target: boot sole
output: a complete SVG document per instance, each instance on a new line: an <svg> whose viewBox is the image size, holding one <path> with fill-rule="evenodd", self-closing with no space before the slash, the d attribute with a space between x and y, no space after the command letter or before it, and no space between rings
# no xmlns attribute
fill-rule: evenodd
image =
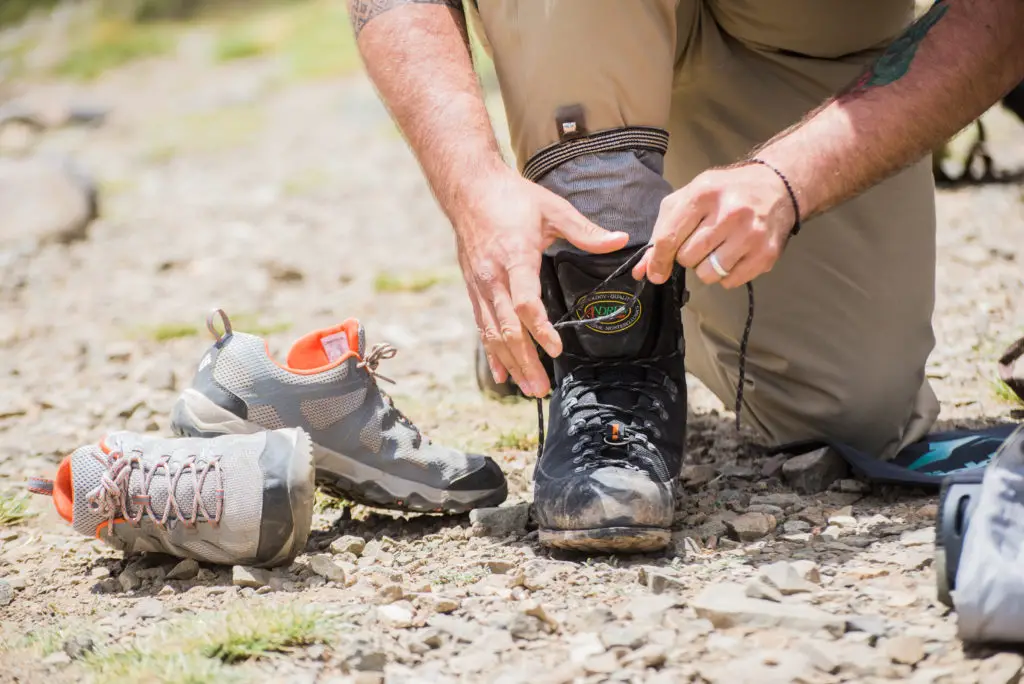
<svg viewBox="0 0 1024 684"><path fill-rule="evenodd" d="M607 553L640 553L661 550L667 547L671 538L670 531L664 528L646 527L610 527L585 530L539 530L539 542L545 546L576 551Z"/></svg>
<svg viewBox="0 0 1024 684"><path fill-rule="evenodd" d="M507 483L493 490L443 490L421 483L398 477L312 442L313 455L316 466L316 484L328 493L368 506L404 511L461 514L477 508L497 506L507 498ZM223 434L246 434L266 431L264 427L241 418L214 403L195 389L186 389L172 409L171 430L180 436L211 437Z"/></svg>

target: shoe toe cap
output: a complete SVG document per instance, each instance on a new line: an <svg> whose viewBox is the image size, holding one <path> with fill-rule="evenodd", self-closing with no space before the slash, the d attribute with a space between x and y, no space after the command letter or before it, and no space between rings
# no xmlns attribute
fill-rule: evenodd
<svg viewBox="0 0 1024 684"><path fill-rule="evenodd" d="M561 530L580 530L610 527L669 527L672 523L674 504L671 483L654 481L647 473L621 467L607 467L575 474L569 477L535 484L535 507L539 522L543 528Z"/></svg>
<svg viewBox="0 0 1024 684"><path fill-rule="evenodd" d="M505 476L499 465L490 458L481 456L482 465L478 468L456 480L451 483L450 489L456 491L490 491L500 489L507 486Z"/></svg>

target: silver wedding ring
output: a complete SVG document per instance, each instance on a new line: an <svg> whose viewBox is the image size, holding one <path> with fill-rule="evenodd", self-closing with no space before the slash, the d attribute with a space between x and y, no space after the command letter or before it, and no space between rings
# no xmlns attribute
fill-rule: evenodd
<svg viewBox="0 0 1024 684"><path fill-rule="evenodd" d="M708 256L708 260L711 266L715 271L721 278L725 278L730 274L727 270L723 268L719 261L715 252L713 252Z"/></svg>

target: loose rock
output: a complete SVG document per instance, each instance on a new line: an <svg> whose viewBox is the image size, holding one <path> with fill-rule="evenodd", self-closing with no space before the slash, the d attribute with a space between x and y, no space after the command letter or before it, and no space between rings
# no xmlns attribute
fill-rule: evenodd
<svg viewBox="0 0 1024 684"><path fill-rule="evenodd" d="M649 630L642 626L633 624L625 626L617 625L613 625L609 626L602 631L600 637L603 644L606 648L623 647L631 649L635 649L643 645L647 640L647 634Z"/></svg>
<svg viewBox="0 0 1024 684"><path fill-rule="evenodd" d="M777 521L774 516L756 512L741 515L734 519L725 522L733 537L742 542L755 541L771 533L776 527Z"/></svg>
<svg viewBox="0 0 1024 684"><path fill-rule="evenodd" d="M200 568L197 561L193 559L185 559L174 566L166 575L166 579L171 580L190 580L195 578L198 574Z"/></svg>
<svg viewBox="0 0 1024 684"><path fill-rule="evenodd" d="M661 594L670 591L678 591L685 588L683 582L678 578L664 572L661 568L641 566L638 572L638 579L639 583L647 587L655 594Z"/></svg>
<svg viewBox="0 0 1024 684"><path fill-rule="evenodd" d="M470 519L475 536L483 536L504 538L509 536L525 534L529 515L529 505L524 503L511 506L473 509L470 513Z"/></svg>
<svg viewBox="0 0 1024 684"><path fill-rule="evenodd" d="M360 537L350 535L346 535L333 540L329 546L331 553L338 554L350 553L357 557L361 555L365 549L366 543L364 539Z"/></svg>
<svg viewBox="0 0 1024 684"><path fill-rule="evenodd" d="M344 568L337 564L329 554L318 554L310 557L310 568L318 575L329 581L344 584L346 580L346 574Z"/></svg>
<svg viewBox="0 0 1024 684"><path fill-rule="evenodd" d="M63 644L62 649L70 659L75 660L94 650L94 641L89 635L75 635L66 639Z"/></svg>
<svg viewBox="0 0 1024 684"><path fill-rule="evenodd" d="M257 588L266 585L269 580L269 573L266 569L255 568L244 566L234 566L232 569L232 582L234 586Z"/></svg>
<svg viewBox="0 0 1024 684"><path fill-rule="evenodd" d="M782 627L805 631L825 630L835 635L841 635L846 629L845 618L832 615L816 608L797 604L781 604L747 597L743 585L729 583L711 585L690 603L698 616L708 619L715 627L721 629L737 626L744 626L765 628Z"/></svg>
<svg viewBox="0 0 1024 684"><path fill-rule="evenodd" d="M129 568L124 569L118 577L118 581L122 589L122 591L127 592L137 589L141 586L142 580Z"/></svg>
<svg viewBox="0 0 1024 684"><path fill-rule="evenodd" d="M782 602L783 597L777 588L767 583L760 578L756 578L747 583L745 590L745 595L751 598L760 599L776 602Z"/></svg>
<svg viewBox="0 0 1024 684"><path fill-rule="evenodd" d="M924 644L923 640L918 637L904 636L898 636L885 640L883 647L885 654L894 662L909 665L914 665L924 659L925 655Z"/></svg>
<svg viewBox="0 0 1024 684"><path fill-rule="evenodd" d="M405 601L385 605L378 607L377 612L378 618L386 625L395 628L406 628L412 625L414 614L414 610L411 604Z"/></svg>
<svg viewBox="0 0 1024 684"><path fill-rule="evenodd" d="M801 577L799 572L788 562L781 561L764 566L760 570L759 576L762 581L776 588L783 595L811 592L817 591L818 587L813 583Z"/></svg>
<svg viewBox="0 0 1024 684"><path fill-rule="evenodd" d="M0 579L0 607L4 607L10 605L14 599L14 591L9 582Z"/></svg>
<svg viewBox="0 0 1024 684"><path fill-rule="evenodd" d="M783 478L798 492L806 494L812 494L824 491L834 482L847 474L848 467L845 461L831 448L827 447L793 457L784 464L782 468Z"/></svg>
<svg viewBox="0 0 1024 684"><path fill-rule="evenodd" d="M935 527L926 527L916 530L903 532L900 536L900 543L905 546L910 547L933 545L935 542Z"/></svg>

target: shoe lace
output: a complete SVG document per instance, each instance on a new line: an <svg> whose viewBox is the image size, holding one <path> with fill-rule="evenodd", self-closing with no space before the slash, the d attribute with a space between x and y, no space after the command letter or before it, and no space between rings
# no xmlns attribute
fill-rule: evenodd
<svg viewBox="0 0 1024 684"><path fill-rule="evenodd" d="M372 379L379 392L401 423L414 432L414 447L418 449L424 437L418 427L399 409L390 395L382 389L376 381L380 379L392 384L398 384L393 380L380 374L377 369L381 361L393 358L397 355L399 349L388 343L378 343L373 345L362 361L358 363L357 367L365 369Z"/></svg>
<svg viewBox="0 0 1024 684"><path fill-rule="evenodd" d="M580 382L571 373L563 378L562 389L570 405L562 407L563 417L570 419L574 410L587 409L589 414L582 427L578 420L570 422L570 435L575 424L577 431L587 428L577 459L602 453L589 445L593 443L593 435L600 435L604 431L591 429L606 425L609 432L616 429L625 440L620 438L618 444L632 443L641 444L655 456L659 453L644 433L639 430L641 426L653 432L656 439L661 434L651 421L645 419L638 427L635 423L637 409L606 404L573 401L573 394ZM678 388L673 380L652 365L678 353L646 359L609 362L592 362L576 367L575 373L588 368L598 371L616 365L632 367L663 376L663 383L648 381L600 380L588 381L586 387L592 391L618 388L636 392L647 398L662 420L669 420L665 405L651 392L655 389L667 390L673 401ZM753 322L755 306L753 284L748 281L746 288L748 299L748 313L740 344L735 407L735 427L740 429L749 339ZM557 330L569 327L579 327L614 319L636 304L648 282L645 278L640 281L629 302L607 314L592 318L574 319L570 310L552 325ZM649 243L640 249L624 262L610 275L589 291L588 295L598 292L612 280L634 266L653 245ZM545 432L543 400L537 397L538 435L538 460L543 453ZM631 419L630 424L617 427L615 422L606 423L605 418L613 420L621 414ZM618 452L637 457L651 459L628 447ZM581 359L563 351L563 356L572 359ZM609 458L605 452L603 461L608 462ZM605 447L611 446L605 436Z"/></svg>
<svg viewBox="0 0 1024 684"><path fill-rule="evenodd" d="M193 454L176 469L172 471L166 455L149 464L143 462L141 451L136 450L128 453L92 454L105 467L100 484L86 495L90 509L108 518L107 532L112 530L115 518L120 517L135 527L139 526L143 517L147 516L157 527L165 527L175 521L191 529L202 521L217 527L223 514L224 502L224 487L219 455L199 462ZM158 473L166 479L167 500L162 512L158 513L153 508L149 491ZM187 473L192 477L193 497L192 502L179 502L176 495L178 484ZM211 473L215 480L215 511L211 514L201 496L205 483ZM142 492L129 497L130 478L135 467L142 472ZM134 513L130 511L129 500L135 509Z"/></svg>
<svg viewBox="0 0 1024 684"><path fill-rule="evenodd" d="M659 398L667 394L670 402L675 400L679 390L676 383L654 364L669 358L678 357L678 352L642 360L590 362L577 365L573 371L563 379L562 389L565 399L561 406L562 416L569 422L568 435L580 437L571 449L576 470L584 470L593 466L614 464L633 469L659 468L661 462L659 450L649 435L658 440L662 434L656 423L643 414L656 415L662 422L670 419L665 403ZM636 398L635 403L627 406L603 403L596 397L609 390L624 390ZM643 371L644 379L629 379L614 376L617 368ZM593 393L594 401L589 401L581 397L585 393ZM570 358L584 360L571 354Z"/></svg>

